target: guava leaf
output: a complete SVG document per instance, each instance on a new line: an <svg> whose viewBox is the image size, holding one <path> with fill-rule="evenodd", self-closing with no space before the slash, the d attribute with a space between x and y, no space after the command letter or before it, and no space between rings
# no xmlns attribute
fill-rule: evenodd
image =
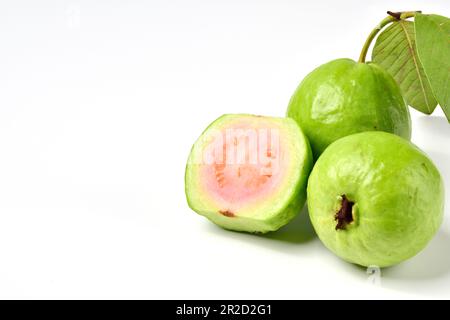
<svg viewBox="0 0 450 320"><path fill-rule="evenodd" d="M430 82L434 95L442 108L449 122L450 122L450 19L442 16L431 14L432 15L417 14L415 18L415 26L417 49L419 56L421 62Z"/></svg>
<svg viewBox="0 0 450 320"><path fill-rule="evenodd" d="M404 20L399 20L388 26L378 37L372 51L372 61L384 68L392 75L399 85L406 101L410 106L426 114L431 114L437 106L437 102L433 94L430 83L425 72L417 53L415 42L415 31L413 22Z"/></svg>

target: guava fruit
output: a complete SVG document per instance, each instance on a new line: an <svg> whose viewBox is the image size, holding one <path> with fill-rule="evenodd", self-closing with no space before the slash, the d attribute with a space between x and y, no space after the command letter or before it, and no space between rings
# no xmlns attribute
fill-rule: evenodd
<svg viewBox="0 0 450 320"><path fill-rule="evenodd" d="M223 228L232 230L263 233L276 230L287 223L299 212L305 203L307 178L312 167L312 153L308 141L295 121L288 118L278 118L239 114L222 115L210 125L195 143L190 153L185 174L185 191L189 207Z"/></svg>
<svg viewBox="0 0 450 320"><path fill-rule="evenodd" d="M420 150L410 142L395 135L383 132L364 132L341 138L330 145L321 155L315 165L309 178L307 190L309 212L312 224L317 234L326 247L344 260L363 266L373 265L383 267L394 265L413 256L424 248L437 231L443 219L444 197L444 186L439 172L430 159Z"/></svg>
<svg viewBox="0 0 450 320"><path fill-rule="evenodd" d="M409 140L411 135L411 122L409 112L398 86L392 76L377 65L372 63L358 63L350 59L337 59L320 66L305 77L296 90L291 99L287 111L287 116L296 120L310 141L315 160L321 154L330 143L342 137L355 133L367 131L383 131L393 133Z"/></svg>

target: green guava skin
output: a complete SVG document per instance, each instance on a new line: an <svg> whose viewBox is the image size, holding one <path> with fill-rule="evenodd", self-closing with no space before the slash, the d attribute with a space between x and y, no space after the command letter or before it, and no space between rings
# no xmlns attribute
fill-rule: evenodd
<svg viewBox="0 0 450 320"><path fill-rule="evenodd" d="M329 144L342 137L359 132L370 131L383 131L392 133L409 140L411 136L411 123L409 111L401 94L400 89L392 76L377 65L372 63L358 63L350 59L337 59L320 66L305 77L296 90L291 99L287 111L287 116L296 120L310 141L315 160L322 153Z"/></svg>
<svg viewBox="0 0 450 320"><path fill-rule="evenodd" d="M411 143L395 135L382 132L364 132L342 138L331 144L318 159L309 178L307 192L309 214L315 230L323 244L338 256L347 261L358 265L386 267L397 264L415 255L425 247L437 231L443 219L444 199L444 190L443 181L437 168L425 154ZM353 221L343 229L336 230L335 214L341 206L343 194L354 203L352 210Z"/></svg>

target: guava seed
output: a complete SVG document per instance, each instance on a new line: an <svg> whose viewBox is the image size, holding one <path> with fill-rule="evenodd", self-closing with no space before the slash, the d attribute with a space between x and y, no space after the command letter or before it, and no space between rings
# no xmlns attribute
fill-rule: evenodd
<svg viewBox="0 0 450 320"><path fill-rule="evenodd" d="M229 217L235 217L235 214L232 212L228 210L221 210L218 212L224 216Z"/></svg>

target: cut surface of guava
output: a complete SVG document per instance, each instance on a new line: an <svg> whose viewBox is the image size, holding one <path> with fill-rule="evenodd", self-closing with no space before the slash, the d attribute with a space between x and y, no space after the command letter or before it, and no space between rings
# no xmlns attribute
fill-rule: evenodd
<svg viewBox="0 0 450 320"><path fill-rule="evenodd" d="M308 141L295 121L287 118L279 118L240 114L234 115L223 115L212 123L203 133L193 146L186 166L185 187L188 204L193 210L226 229L251 232L266 232L276 230L291 220L301 209L305 203L307 178L312 167L312 155Z"/></svg>

